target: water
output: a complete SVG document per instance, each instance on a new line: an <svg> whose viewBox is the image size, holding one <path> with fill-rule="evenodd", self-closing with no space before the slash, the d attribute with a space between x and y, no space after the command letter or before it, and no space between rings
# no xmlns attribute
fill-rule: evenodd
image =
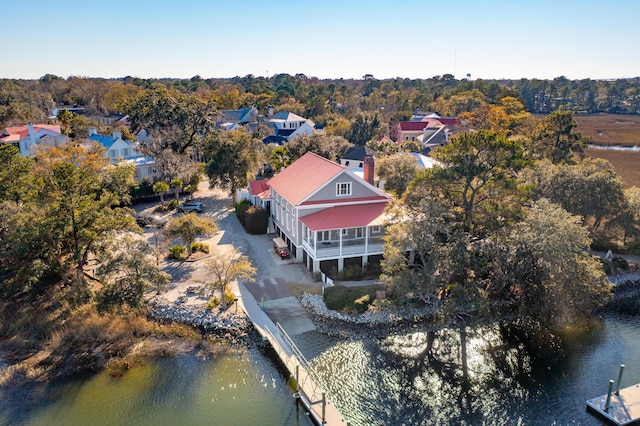
<svg viewBox="0 0 640 426"><path fill-rule="evenodd" d="M312 425L303 410L298 410L287 382L272 360L256 349L243 349L238 351L229 351L205 359L192 355L166 358L130 369L123 377L111 377L107 372L53 386L42 384L19 390L0 390L0 425L247 425Z"/></svg>
<svg viewBox="0 0 640 426"><path fill-rule="evenodd" d="M432 359L427 352L428 335L418 328L381 339L374 338L347 340L329 337L313 332L295 336L296 343L315 367L331 400L352 425L575 425L601 425L600 420L586 411L586 400L606 393L609 379L617 379L620 363L626 363L623 388L640 382L640 324L636 316L608 315L585 328L567 329L562 336L520 335L492 327L467 331L468 380L464 382L460 362L460 335L454 331L445 331L433 342ZM272 360L257 349L245 349L204 359L192 356L165 359L132 369L120 379L101 374L56 386L35 386L22 392L0 394L0 424L39 425L175 425L306 425L310 424L302 411L297 411L285 378Z"/></svg>
<svg viewBox="0 0 640 426"><path fill-rule="evenodd" d="M620 364L625 362L627 367L622 382L623 388L640 382L640 327L636 318L610 315L584 329L569 329L560 336L525 336L503 333L496 327L469 332L467 338L468 383L461 379L459 333L445 332L434 344L435 358L430 360L426 352L427 334L419 331L390 336L381 340L357 340L336 343L319 352L312 362L322 379L333 402L352 425L422 425L445 424L529 425L604 424L586 410L586 400L606 393L609 379L617 379ZM299 339L299 345L312 352L317 350L317 340L311 333Z"/></svg>
<svg viewBox="0 0 640 426"><path fill-rule="evenodd" d="M589 149L608 150L619 151L623 151L640 152L640 146L631 145L627 146L617 145L607 145L589 144L585 144L585 148Z"/></svg>

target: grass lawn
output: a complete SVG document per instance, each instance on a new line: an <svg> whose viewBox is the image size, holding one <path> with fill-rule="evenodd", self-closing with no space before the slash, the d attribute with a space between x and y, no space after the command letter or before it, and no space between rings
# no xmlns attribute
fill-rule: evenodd
<svg viewBox="0 0 640 426"><path fill-rule="evenodd" d="M349 313L360 313L366 311L368 306L376 299L376 291L384 289L384 285L375 285L351 287L336 286L325 288L325 303L328 309L339 311L345 311Z"/></svg>

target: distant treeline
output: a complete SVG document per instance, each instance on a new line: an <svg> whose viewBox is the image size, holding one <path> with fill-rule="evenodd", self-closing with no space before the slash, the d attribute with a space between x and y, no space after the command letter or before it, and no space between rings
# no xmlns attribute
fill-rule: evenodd
<svg viewBox="0 0 640 426"><path fill-rule="evenodd" d="M268 78L249 75L243 77L204 79L198 76L187 79L144 79L129 77L114 79L79 77L62 78L49 73L37 80L0 79L0 122L2 126L46 121L55 105L82 106L88 116L102 116L111 113L124 112L135 98L154 86L160 85L211 103L219 109L234 109L256 105L262 114L269 106L288 110L312 119L321 124L333 113L351 118L361 111L378 111L389 123L401 119L414 110L434 111L444 115L456 115L481 102L493 104L508 96L518 98L532 114L546 114L560 108L568 109L576 113L597 113L640 114L640 77L614 80L570 80L562 76L551 80L526 79L514 80L457 80L451 74L424 79L399 78L380 80L369 74L360 79L339 79L323 80L301 74L277 74ZM468 105L446 102L453 96L473 101Z"/></svg>

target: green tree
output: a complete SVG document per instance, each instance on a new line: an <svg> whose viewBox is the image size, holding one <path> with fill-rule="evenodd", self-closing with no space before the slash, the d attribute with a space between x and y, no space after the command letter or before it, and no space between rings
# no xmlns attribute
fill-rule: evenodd
<svg viewBox="0 0 640 426"><path fill-rule="evenodd" d="M219 131L214 133L205 140L203 148L204 154L207 159L205 170L210 179L210 183L230 191L235 201L236 189L246 186L250 175L257 171L258 159L258 152L261 146L261 141L252 139L248 133L240 130L234 130L225 132Z"/></svg>
<svg viewBox="0 0 640 426"><path fill-rule="evenodd" d="M536 127L532 136L532 141L530 151L530 155L534 158L547 158L555 164L560 163L566 163L571 164L575 163L577 155L581 155L584 150L583 143L585 139L581 134L576 131L577 125L571 112L566 110L557 110L542 119Z"/></svg>
<svg viewBox="0 0 640 426"><path fill-rule="evenodd" d="M166 182L158 181L153 186L153 192L159 194L161 200L161 204L163 208L165 204L164 199L164 194L169 190L169 186Z"/></svg>
<svg viewBox="0 0 640 426"><path fill-rule="evenodd" d="M385 191L389 191L394 193L400 198L406 190L408 185L414 178L420 167L415 159L412 155L405 153L401 153L380 158L376 163L376 172L380 179L381 183L384 182L384 187Z"/></svg>
<svg viewBox="0 0 640 426"><path fill-rule="evenodd" d="M141 307L144 301L143 297L145 290L154 286L158 288L170 281L171 276L161 270L154 258L154 248L146 242L128 234L120 234L98 246L95 251L96 257L100 262L100 266L97 271L97 275L103 286L96 296L99 310L107 311Z"/></svg>
<svg viewBox="0 0 640 426"><path fill-rule="evenodd" d="M286 148L289 154L291 163L296 160L309 151L335 162L348 150L351 145L347 140L339 136L331 136L319 134L305 135L299 136L288 142Z"/></svg>
<svg viewBox="0 0 640 426"><path fill-rule="evenodd" d="M407 201L411 203L428 194L452 205L461 217L460 221L465 231L480 238L492 229L504 226L504 221L517 216L520 209L520 194L517 189L517 173L528 164L521 147L516 143L489 131L476 131L463 134L452 139L451 143L434 151L433 157L441 163L442 167L437 166L419 173L408 192Z"/></svg>
<svg viewBox="0 0 640 426"><path fill-rule="evenodd" d="M121 230L135 230L136 228L131 209L122 206L130 202L129 187L133 182L133 167L129 165L110 165L104 154L104 150L97 147L89 148L69 144L61 147L44 147L37 152L37 171L44 183L40 199L45 210L43 219L58 242L63 258L65 253L69 254L67 261L74 265L74 281L78 296L81 300L86 294L84 268L95 245L109 237L111 232Z"/></svg>
<svg viewBox="0 0 640 426"><path fill-rule="evenodd" d="M20 155L18 148L9 144L4 144L0 146L0 201L12 201L19 204L34 195L34 192L38 184L37 179L33 172L33 159Z"/></svg>
<svg viewBox="0 0 640 426"><path fill-rule="evenodd" d="M166 237L171 239L180 238L187 248L188 253L191 254L191 246L197 236L201 235L208 236L218 231L218 226L214 220L206 217L199 216L195 213L187 213L169 220L163 232Z"/></svg>
<svg viewBox="0 0 640 426"><path fill-rule="evenodd" d="M291 163L287 149L282 146L278 146L280 147L275 148L271 154L270 159L270 163L274 170L279 171L283 168L288 167Z"/></svg>
<svg viewBox="0 0 640 426"><path fill-rule="evenodd" d="M174 194L177 202L178 200L179 202L179 194L180 190L183 186L183 184L182 180L178 179L175 179L171 181L171 186L174 190Z"/></svg>
<svg viewBox="0 0 640 426"><path fill-rule="evenodd" d="M249 282L254 282L257 271L253 266L250 260L245 256L238 256L228 252L224 254L214 254L211 259L207 261L206 268L211 273L212 281L206 284L215 290L221 291L222 308L226 310L226 301L224 295L230 283L236 280L241 279L245 280Z"/></svg>
<svg viewBox="0 0 640 426"><path fill-rule="evenodd" d="M572 215L560 207L544 199L537 202L527 210L524 220L487 244L486 258L492 259L487 277L490 284L488 291L496 302L502 302L499 308L502 316L525 324L529 321L545 326L560 327L571 324L590 315L595 310L605 305L612 298L611 285L604 275L601 263L587 253L591 241L587 230L582 226L580 217Z"/></svg>
<svg viewBox="0 0 640 426"><path fill-rule="evenodd" d="M74 114L66 109L63 109L58 111L57 118L58 121L61 125L61 129L64 135L70 135L70 125L74 117Z"/></svg>
<svg viewBox="0 0 640 426"><path fill-rule="evenodd" d="M363 112L358 114L352 122L349 135L347 138L351 143L357 146L363 146L369 141L376 138L384 133L384 130L378 113L365 113Z"/></svg>

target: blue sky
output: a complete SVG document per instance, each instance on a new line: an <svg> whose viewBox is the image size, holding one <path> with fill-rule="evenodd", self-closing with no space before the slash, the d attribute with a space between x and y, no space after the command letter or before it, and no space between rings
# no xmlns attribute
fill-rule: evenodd
<svg viewBox="0 0 640 426"><path fill-rule="evenodd" d="M188 78L197 75L204 78L302 73L321 78L361 78L365 73L380 78L427 78L448 73L460 79L471 73L471 78L534 78L549 79L563 75L570 79L592 78L596 79L640 76L640 0L581 1L565 0L511 0L405 1L360 0L292 1L288 0L258 1L141 0L98 2L70 0L53 2L49 1L21 0L2 5L3 29L0 38L0 78L38 78L47 73L60 76L123 77L128 75L143 78L166 77Z"/></svg>

